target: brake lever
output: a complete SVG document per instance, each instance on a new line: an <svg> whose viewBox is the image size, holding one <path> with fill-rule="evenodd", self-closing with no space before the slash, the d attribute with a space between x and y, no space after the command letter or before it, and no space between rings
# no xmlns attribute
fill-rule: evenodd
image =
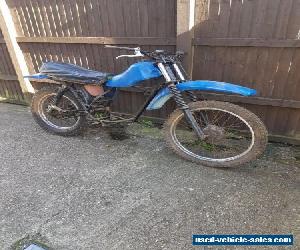
<svg viewBox="0 0 300 250"><path fill-rule="evenodd" d="M120 55L115 58L118 59L122 57L132 57L130 58L135 57L143 57L144 55L140 52L140 48L135 48L134 53L136 54L132 55Z"/></svg>

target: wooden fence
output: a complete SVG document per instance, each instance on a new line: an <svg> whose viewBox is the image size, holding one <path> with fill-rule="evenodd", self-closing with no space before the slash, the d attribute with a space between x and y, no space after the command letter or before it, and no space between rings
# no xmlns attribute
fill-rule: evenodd
<svg viewBox="0 0 300 250"><path fill-rule="evenodd" d="M207 94L207 98L226 100L239 103L249 108L262 118L272 134L295 138L300 138L300 91L300 70L297 70L300 65L300 0L131 0L7 0L17 32L17 40L31 73L36 72L43 61L55 60L74 63L93 69L110 72L120 72L134 61L130 59L113 59L119 54L117 50L104 49L104 44L114 44L130 46L140 45L144 49L151 50L159 48L172 52L179 48L189 52L185 62L194 79L205 79L227 81L254 88L259 91L259 97L252 98ZM123 91L115 109L121 112L133 113L145 99L143 91L130 89L130 91ZM1 80L0 95L18 99L20 91L17 81L12 79L8 82ZM4 75L15 75L7 50L0 59L0 78ZM149 116L166 117L174 105L170 104L162 110L148 113ZM0 38L1 51L5 51L4 39ZM144 86L154 83L148 82Z"/></svg>
<svg viewBox="0 0 300 250"><path fill-rule="evenodd" d="M264 121L271 133L288 136L296 138L300 131L300 70L300 0L258 0L254 1L196 0L196 24L194 28L194 37L193 78L211 79L232 82L257 89L260 97L252 98L241 98L218 96L219 99L241 102L260 116Z"/></svg>
<svg viewBox="0 0 300 250"><path fill-rule="evenodd" d="M3 36L1 29L0 30L0 56L1 54L0 61L0 100L3 101L8 101L16 103L24 103L24 96L17 78L15 70L6 45Z"/></svg>

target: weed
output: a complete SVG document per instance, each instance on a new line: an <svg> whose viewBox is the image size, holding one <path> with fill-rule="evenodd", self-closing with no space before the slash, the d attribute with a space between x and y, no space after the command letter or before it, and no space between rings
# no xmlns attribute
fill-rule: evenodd
<svg viewBox="0 0 300 250"><path fill-rule="evenodd" d="M144 126L145 127L149 128L153 128L154 126L153 122L151 121L153 120L147 119L142 119L141 121L140 119L140 124Z"/></svg>
<svg viewBox="0 0 300 250"><path fill-rule="evenodd" d="M34 235L28 235L21 239L15 242L10 248L10 250L23 250L25 246L26 247L31 246L29 245L33 244L37 245L47 250L53 249L51 248L44 243L44 242L48 241L45 238L40 235L40 233L38 233Z"/></svg>
<svg viewBox="0 0 300 250"><path fill-rule="evenodd" d="M200 140L197 140L190 143L191 146L199 146L206 150L211 152L212 151L216 148L215 147L214 145L204 141Z"/></svg>

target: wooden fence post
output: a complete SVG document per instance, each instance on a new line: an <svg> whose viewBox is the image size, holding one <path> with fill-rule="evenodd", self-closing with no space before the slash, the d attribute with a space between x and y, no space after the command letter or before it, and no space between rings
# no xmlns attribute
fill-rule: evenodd
<svg viewBox="0 0 300 250"><path fill-rule="evenodd" d="M177 43L176 41L177 50L181 50L185 52L186 54L183 61L183 64L186 70L186 71L190 77L192 76L193 64L193 48L192 44L193 34L194 21L195 5L195 0L177 0Z"/></svg>
<svg viewBox="0 0 300 250"><path fill-rule="evenodd" d="M0 27L7 47L13 64L16 72L17 76L19 82L26 101L28 102L30 99L33 92L34 94L34 89L31 84L29 80L22 77L25 75L29 75L28 68L25 59L21 50L16 40L16 32L15 28L10 11L5 0L0 0Z"/></svg>

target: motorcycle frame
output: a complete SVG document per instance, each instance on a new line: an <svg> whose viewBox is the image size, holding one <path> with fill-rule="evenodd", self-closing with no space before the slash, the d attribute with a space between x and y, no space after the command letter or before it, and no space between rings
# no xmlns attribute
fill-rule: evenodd
<svg viewBox="0 0 300 250"><path fill-rule="evenodd" d="M180 82L186 81L186 75L180 62L170 61L172 62L163 62L159 61L161 62L157 62L157 66L162 74L165 80L163 84L161 84L157 87L153 88L153 91L140 108L136 114L131 117L132 122L136 122L140 117L146 110L148 106L155 97L159 92L159 91L167 86L173 94L173 98L180 109L185 110L189 109L187 105L183 98L183 95L178 91L176 91L175 85ZM79 112L89 113L91 109L91 104L86 103L78 94L76 90L74 85L80 85L80 83L69 83L65 81L61 81L62 85L59 89L56 96L55 95L55 100L54 104L58 105L60 99L65 92L69 91L76 99L80 101L81 104L84 108L84 110L79 110ZM186 91L187 95L191 101L197 101L197 97L190 91ZM101 96L97 96L94 98L98 98ZM114 96L111 101L113 102ZM120 121L116 121L117 124Z"/></svg>

